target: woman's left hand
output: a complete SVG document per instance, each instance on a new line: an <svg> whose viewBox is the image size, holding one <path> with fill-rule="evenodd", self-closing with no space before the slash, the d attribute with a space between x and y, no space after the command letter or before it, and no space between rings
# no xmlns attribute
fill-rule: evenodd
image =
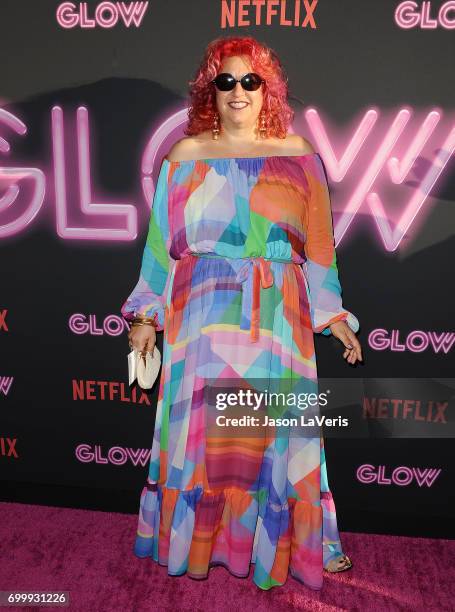
<svg viewBox="0 0 455 612"><path fill-rule="evenodd" d="M354 364L358 360L363 361L361 346L355 334L345 321L337 321L329 326L332 334L340 340L346 348L342 356L346 358L349 363Z"/></svg>

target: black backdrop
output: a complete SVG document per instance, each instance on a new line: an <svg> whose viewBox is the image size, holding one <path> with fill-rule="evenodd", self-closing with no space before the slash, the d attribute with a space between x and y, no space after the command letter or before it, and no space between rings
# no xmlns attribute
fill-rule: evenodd
<svg viewBox="0 0 455 612"><path fill-rule="evenodd" d="M250 26L222 27L223 5L239 10L239 1L201 0L145 3L140 25L86 26L63 27L56 15L61 2L24 0L0 3L0 177L1 292L0 297L0 461L2 498L136 512L146 473L153 429L158 385L149 393L127 385L127 330L122 325L119 308L137 280L150 209L144 190L143 153L168 118L186 108L186 88L207 43L218 35L250 34L274 47L282 60L290 80L291 103L297 113L293 130L306 136L321 153L328 171L335 228L358 185L384 144L400 111L408 109L411 116L385 159L414 151L416 157L401 184L394 184L384 162L337 248L345 306L358 316L365 363L352 368L343 361L341 345L333 338L316 336L319 376L328 380L352 378L364 386L365 400L408 400L409 412L370 412L367 435L326 439L329 480L334 493L341 529L369 532L451 536L452 476L449 451L453 439L455 311L453 276L455 236L453 139L449 138L455 127L453 103L454 10L443 19L444 2L431 2L432 28L421 17L413 28L402 28L395 9L404 4L393 0L319 0L307 27L280 24L278 16L262 14L256 26L253 8L245 4ZM104 235L103 228L126 229L125 218L82 213L79 176L76 111L87 108L90 154L91 202L129 205L132 224L128 236ZM368 111L377 119L342 181L331 172L330 147L339 160ZM402 237L379 231L380 214L365 197L375 191L382 199L391 233L413 198L430 191ZM55 106L63 110L66 206L59 199L57 162L62 160ZM168 144L181 136L183 125L177 125L157 150L152 179ZM440 119L421 146L414 141L426 118ZM441 172L429 191L425 184L425 173L441 158ZM443 403L439 420L426 409L430 401ZM96 228L92 238L66 228ZM94 16L99 2L87 2L89 19ZM294 3L288 2L284 16L292 20ZM354 408L359 419L365 419L363 403ZM34 204L37 212L23 218ZM392 342L379 344L378 336ZM301 22L306 12L301 2Z"/></svg>

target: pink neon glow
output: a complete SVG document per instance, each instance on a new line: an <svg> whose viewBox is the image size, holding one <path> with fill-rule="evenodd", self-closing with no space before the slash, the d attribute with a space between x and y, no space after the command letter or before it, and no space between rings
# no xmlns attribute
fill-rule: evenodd
<svg viewBox="0 0 455 612"><path fill-rule="evenodd" d="M69 327L72 332L78 335L83 335L87 334L97 336L107 335L110 336L118 336L123 334L125 330L128 331L129 327L125 320L121 317L117 315L109 315L103 320L100 327L98 323L96 315L91 314L87 316L86 314L76 313L69 318Z"/></svg>
<svg viewBox="0 0 455 612"><path fill-rule="evenodd" d="M14 377L2 376L0 376L0 393L4 395L8 395L10 389L14 379Z"/></svg>
<svg viewBox="0 0 455 612"><path fill-rule="evenodd" d="M312 107L305 112L305 117L326 165L330 176L332 180L338 182L342 181L350 167L357 158L361 150L368 138L377 120L378 114L375 110L368 110L362 118L356 131L347 145L339 161L337 159L327 132L317 110Z"/></svg>
<svg viewBox="0 0 455 612"><path fill-rule="evenodd" d="M395 11L395 21L400 27L404 29L408 29L412 28L416 26L420 23L420 15L414 11L418 6L416 2L411 1L407 1L399 4Z"/></svg>
<svg viewBox="0 0 455 612"><path fill-rule="evenodd" d="M107 203L92 203L90 169L88 110L84 107L78 107L77 112L77 138L79 170L79 188L81 208L82 212L88 215L99 215L105 217L124 217L126 222L126 229L106 228L68 227L67 211L68 207L67 200L64 139L63 112L59 105L52 108L52 127L55 173L55 191L57 230L58 235L63 238L93 239L100 240L133 240L137 235L137 215L136 208L129 204Z"/></svg>
<svg viewBox="0 0 455 612"><path fill-rule="evenodd" d="M415 353L420 353L430 349L437 354L441 353L448 354L452 349L455 343L455 332L442 332L415 330L409 333L402 343L400 340L400 334L399 330L389 330L379 328L371 331L368 337L368 343L371 348L378 351L385 350L390 350L394 352L402 352L407 351Z"/></svg>
<svg viewBox="0 0 455 612"><path fill-rule="evenodd" d="M151 209L155 190L155 186L152 177L152 172L156 165L158 152L164 141L176 130L182 125L186 123L188 118L187 109L183 109L174 113L161 124L150 139L145 148L142 159L141 167L143 176L142 181L142 186L145 199Z"/></svg>
<svg viewBox="0 0 455 612"><path fill-rule="evenodd" d="M121 466L128 462L135 466L144 467L150 459L150 455L151 451L146 449L141 448L135 449L116 446L108 449L107 457L103 456L103 451L101 446L96 445L93 447L88 444L79 444L75 450L76 457L80 462L87 463L109 464L117 466Z"/></svg>
<svg viewBox="0 0 455 612"><path fill-rule="evenodd" d="M0 108L0 123L8 127L14 131L18 134L22 136L27 133L27 128L25 124L18 118L9 112L2 108ZM9 153L10 149L10 145L4 138L0 137L0 153Z"/></svg>
<svg viewBox="0 0 455 612"><path fill-rule="evenodd" d="M387 215L379 195L374 192L368 194L367 201L377 224L386 249L392 252L396 249L412 224L440 175L450 159L455 149L455 126L448 135L441 148L436 155L421 182L420 189L415 190L393 230L391 228L387 219ZM407 174L400 170L400 164L396 157L390 159L389 171L393 167L393 182L402 182ZM415 159L423 147L418 142L414 142L409 146L407 156L411 159ZM402 170L406 170L406 161L403 159Z"/></svg>
<svg viewBox="0 0 455 612"><path fill-rule="evenodd" d="M334 229L336 245L340 242L351 223L365 204L379 229L380 235L387 250L395 251L408 232L455 150L455 126L447 123L439 128L445 139L433 160L428 163L425 176L420 178L417 187L407 185L420 155L428 162L423 153L441 120L442 114L439 110L431 110L418 127L415 134L405 139L403 133L413 113L407 107L398 111L383 135L378 127L379 109L368 109L352 129L352 136L345 146L333 146L333 138L329 137L327 130L328 121L323 121L315 108L309 108L305 115L316 149L320 151L331 179L337 182L344 180L353 184L353 192L348 196ZM76 138L69 139L77 149L77 163L67 165L65 161L65 131L62 108L56 106L51 110L57 234L66 239L120 240L131 241L137 237L137 209L132 204L110 203L92 203L91 190L88 109L82 106L76 110ZM28 208L16 220L0 225L0 236L13 235L24 229L34 218L42 206L45 194L45 174L37 168L3 167L0 171L0 187L7 189L0 200L0 212L6 216L12 212L20 194L20 179L33 178L35 188ZM158 153L174 141L187 119L187 109L182 109L165 118L153 135L145 144L141 166L142 172L142 191L150 208L155 190L151 172L157 168ZM72 224L68 219L67 176L73 177L76 166L78 171L78 180L81 212L90 219L90 227L85 227L84 219ZM411 194L401 213L386 211L378 192L383 190L390 184L389 177L393 184L409 189ZM0 122L13 129L17 134L24 135L27 131L26 126L10 113L0 108ZM11 153L8 140L0 139L0 152ZM102 227L94 227L94 216L103 217ZM335 150L344 151L338 161ZM400 158L395 154L400 144ZM386 176L379 177L384 170Z"/></svg>
<svg viewBox="0 0 455 612"><path fill-rule="evenodd" d="M399 466L393 469L390 478L386 476L386 466L382 465L378 466L377 473L375 466L368 464L362 464L357 470L356 475L358 480L365 484L370 484L375 482L382 485L389 485L394 484L398 486L408 486L415 480L419 487L425 486L431 487L442 470L439 468L418 468L403 466Z"/></svg>
<svg viewBox="0 0 455 612"><path fill-rule="evenodd" d="M79 25L81 28L92 29L98 26L104 28L112 28L121 20L127 28L132 26L139 27L141 24L148 7L148 2L115 2L105 1L98 4L95 10L94 18L89 17L88 12L88 2L79 2L79 9L76 4L72 2L64 2L58 5L56 12L56 18L59 25L63 28L68 29L73 28Z"/></svg>
<svg viewBox="0 0 455 612"><path fill-rule="evenodd" d="M395 156L389 161L393 149L410 119L412 112L408 109L402 109L398 113L382 141L377 146L370 163L347 202L338 222L334 227L335 243L338 245L365 200L371 211L386 249L390 251L396 250L427 198L430 192L455 150L455 127L452 128L417 189L413 193L396 225L392 231L378 193L370 192L384 166L388 167L394 182L402 182L410 169L413 161L422 154L423 146L439 121L441 115L436 111L430 112L409 145L401 164ZM337 161L317 113L316 109L309 109L305 115L311 130L333 180L340 179L351 165L361 149L363 137L364 143L377 118L377 111L369 111L361 122L342 158L342 163Z"/></svg>
<svg viewBox="0 0 455 612"><path fill-rule="evenodd" d="M44 199L45 191L45 176L43 172L37 168L17 167L0 167L0 185L4 184L7 188L5 193L0 199L0 212L4 212L18 200L21 190L18 184L21 179L31 179L34 184L33 192L30 203L24 212L12 221L0 226L0 238L8 237L19 232L29 224L35 218L41 207ZM0 108L0 126L5 125L23 137L27 132L26 125L16 117L4 109ZM10 150L10 146L7 140L0 138L0 153L9 154Z"/></svg>
<svg viewBox="0 0 455 612"><path fill-rule="evenodd" d="M455 11L455 1L451 0L441 5L436 19L431 16L433 3L427 0L422 2L420 8L418 2L410 1L401 2L397 7L395 11L395 22L401 28L406 29L410 29L420 25L420 29L435 29L440 25L445 29L455 29L455 18L450 19L449 14Z"/></svg>
<svg viewBox="0 0 455 612"><path fill-rule="evenodd" d="M119 17L115 5L111 2L102 2L97 6L96 11L96 19L101 27L106 28L110 28L116 25ZM83 24L81 20L81 27Z"/></svg>
<svg viewBox="0 0 455 612"><path fill-rule="evenodd" d="M417 153L423 150L424 146L436 127L440 119L440 113L432 111L427 116L412 141L403 157L401 164L396 157L390 158L387 164L392 181L396 184L402 183L408 175L417 158Z"/></svg>
<svg viewBox="0 0 455 612"><path fill-rule="evenodd" d="M431 2L422 2L421 15L421 29L436 29L438 25L438 21L430 17Z"/></svg>
<svg viewBox="0 0 455 612"><path fill-rule="evenodd" d="M450 1L442 5L439 12L439 21L444 28L449 29L455 29L455 17L452 19L449 18L449 12L455 12L455 1Z"/></svg>

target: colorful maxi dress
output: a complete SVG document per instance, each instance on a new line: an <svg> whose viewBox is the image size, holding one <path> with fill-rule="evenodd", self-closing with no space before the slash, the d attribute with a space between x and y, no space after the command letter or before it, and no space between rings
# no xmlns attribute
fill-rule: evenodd
<svg viewBox="0 0 455 612"><path fill-rule="evenodd" d="M168 568L168 574L203 579L213 565L223 565L235 576L246 577L254 563L253 582L262 589L284 584L289 574L314 590L322 587L323 565L342 552L334 504L327 480L323 438L280 434L272 426L265 435L218 437L208 433L204 386L214 380L246 384L253 379L293 379L313 392L318 381L313 333L331 334L328 324L344 319L353 331L358 331L359 321L343 307L336 261L329 194L322 162L317 152L298 156L215 158L181 161L163 159L157 182L139 280L120 310L128 322L137 313L155 316L158 331L164 331L162 363L155 426L148 477L141 494L138 525L134 553L139 557L150 557Z"/></svg>

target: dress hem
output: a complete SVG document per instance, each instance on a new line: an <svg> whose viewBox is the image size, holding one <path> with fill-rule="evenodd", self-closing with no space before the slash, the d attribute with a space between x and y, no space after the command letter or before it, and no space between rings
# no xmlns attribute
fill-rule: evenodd
<svg viewBox="0 0 455 612"><path fill-rule="evenodd" d="M168 576L175 578L186 576L191 580L202 581L209 579L210 570L216 567L222 567L231 575L236 578L245 580L249 578L252 567L255 563L251 560L249 574L241 575L236 573L231 570L227 564L220 562L209 563L208 568L207 576L197 576L192 574L187 571L178 574L168 572ZM322 585L316 586L304 581L296 575L289 568L288 579L290 577L304 586L316 591L322 590ZM151 555L146 555L142 556L133 551L133 554L140 559L149 559L160 567L168 568L168 565L161 563L153 558ZM252 578L252 583L258 588L263 591L268 591L276 587L283 586L287 581L287 579L282 583L278 583L266 588L259 586Z"/></svg>

